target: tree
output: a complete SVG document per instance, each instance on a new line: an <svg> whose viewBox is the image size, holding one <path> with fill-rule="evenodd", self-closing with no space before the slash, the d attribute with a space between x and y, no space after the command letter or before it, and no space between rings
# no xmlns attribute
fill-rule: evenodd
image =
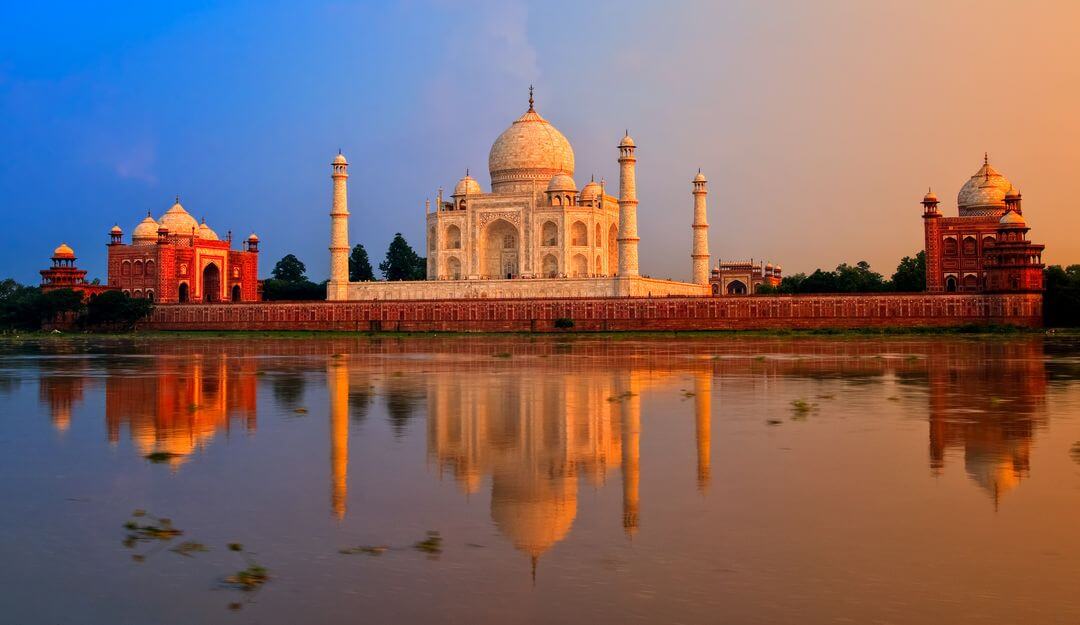
<svg viewBox="0 0 1080 625"><path fill-rule="evenodd" d="M301 300L305 301L318 300L325 300L327 291L327 281L317 284L307 280L292 282L275 279L268 279L263 282L262 296L264 301Z"/></svg>
<svg viewBox="0 0 1080 625"><path fill-rule="evenodd" d="M374 281L375 279L372 266L365 248L360 244L356 244L352 250L349 259L349 279L352 281Z"/></svg>
<svg viewBox="0 0 1080 625"><path fill-rule="evenodd" d="M854 266L843 263L837 267L834 273L836 277L836 288L837 292L852 293L880 292L886 289L882 274L872 271L868 262L860 261Z"/></svg>
<svg viewBox="0 0 1080 625"><path fill-rule="evenodd" d="M891 278L891 289L900 292L920 292L925 290L925 277L926 273L925 252L920 250L914 257L906 256L902 258Z"/></svg>
<svg viewBox="0 0 1080 625"><path fill-rule="evenodd" d="M286 282L295 283L307 281L306 272L306 266L296 257L290 253L285 256L277 262L271 274L274 279Z"/></svg>
<svg viewBox="0 0 1080 625"><path fill-rule="evenodd" d="M396 233L387 251L385 261L379 264L379 268L386 280L423 280L426 276L426 259L417 255L400 233Z"/></svg>
<svg viewBox="0 0 1080 625"><path fill-rule="evenodd" d="M70 289L60 289L44 292L38 287L23 286L12 280L5 280L0 285L0 327L11 329L36 330L41 328L43 323L54 321L59 316L70 313L77 315L81 314L83 307L82 295Z"/></svg>
<svg viewBox="0 0 1080 625"><path fill-rule="evenodd" d="M152 301L142 298L134 298L121 291L109 290L92 296L87 303L85 316L82 320L83 325L93 328L127 330L133 328L138 321L149 315L153 307Z"/></svg>
<svg viewBox="0 0 1080 625"><path fill-rule="evenodd" d="M1080 325L1080 265L1071 265L1063 269L1059 264L1045 268L1044 273L1044 321L1047 326L1054 327L1074 327Z"/></svg>

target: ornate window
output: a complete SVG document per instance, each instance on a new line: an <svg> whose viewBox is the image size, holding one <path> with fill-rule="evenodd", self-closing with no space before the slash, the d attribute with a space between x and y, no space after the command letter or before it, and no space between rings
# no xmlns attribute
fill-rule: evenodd
<svg viewBox="0 0 1080 625"><path fill-rule="evenodd" d="M514 235L510 234L506 234L503 238L503 249L514 249L515 245L515 239Z"/></svg>
<svg viewBox="0 0 1080 625"><path fill-rule="evenodd" d="M131 275L131 261L126 260L121 263L121 276L127 276Z"/></svg>
<svg viewBox="0 0 1080 625"><path fill-rule="evenodd" d="M944 242L943 248L945 256L956 256L958 253L958 246L957 242L955 238L947 238Z"/></svg>
<svg viewBox="0 0 1080 625"><path fill-rule="evenodd" d="M558 231L556 224L550 221L546 221L542 226L541 241L541 246L553 246L557 245Z"/></svg>
<svg viewBox="0 0 1080 625"><path fill-rule="evenodd" d="M573 223L571 230L572 246L588 246L588 235L587 228L584 223L577 221Z"/></svg>
<svg viewBox="0 0 1080 625"><path fill-rule="evenodd" d="M155 271L155 262L152 260L147 260L145 264L145 274L149 276L154 275Z"/></svg>
<svg viewBox="0 0 1080 625"><path fill-rule="evenodd" d="M459 227L455 225L450 225L446 231L446 249L461 249L461 232Z"/></svg>
<svg viewBox="0 0 1080 625"><path fill-rule="evenodd" d="M970 236L964 238L963 243L963 251L964 255L976 255L976 242L975 238Z"/></svg>

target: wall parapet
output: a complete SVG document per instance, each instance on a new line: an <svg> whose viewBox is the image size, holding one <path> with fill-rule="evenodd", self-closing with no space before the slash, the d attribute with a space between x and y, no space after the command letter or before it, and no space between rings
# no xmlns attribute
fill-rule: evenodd
<svg viewBox="0 0 1080 625"><path fill-rule="evenodd" d="M334 331L445 331L478 332L556 331L555 320L572 319L576 331L663 331L923 327L978 325L1006 325L1042 327L1042 295L1036 294L920 294L817 295L724 297L521 298L508 299L233 303L225 304L159 304L140 328L163 330L311 330Z"/></svg>

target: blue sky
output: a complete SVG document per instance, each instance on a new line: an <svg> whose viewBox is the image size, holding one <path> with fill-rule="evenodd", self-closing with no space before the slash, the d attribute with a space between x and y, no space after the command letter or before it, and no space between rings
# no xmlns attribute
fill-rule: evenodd
<svg viewBox="0 0 1080 625"><path fill-rule="evenodd" d="M61 240L73 246L91 275L104 278L106 232L116 222L129 232L148 210L158 217L179 193L183 205L222 234L257 232L263 241L262 274L284 253L298 254L315 280L327 275L329 161L340 147L350 159L351 236L379 260L396 230L421 249L423 201L470 169L486 187L486 154L494 138L525 108L529 83L537 85L537 109L565 133L575 148L579 186L593 173L617 181L615 143L627 127L638 142L642 270L655 276L688 277L691 208L690 179L700 165L710 177L710 242L714 258L773 258L790 272L863 259L886 271L922 245L918 198L932 184L952 211L958 186L979 167L983 150L1025 193L1025 211L1051 262L1080 262L1076 211L1071 199L1080 135L1075 4L989 2L900 3L612 2L349 2L23 3L5 8L0 24L0 210L10 225L0 250L0 274L33 283Z"/></svg>

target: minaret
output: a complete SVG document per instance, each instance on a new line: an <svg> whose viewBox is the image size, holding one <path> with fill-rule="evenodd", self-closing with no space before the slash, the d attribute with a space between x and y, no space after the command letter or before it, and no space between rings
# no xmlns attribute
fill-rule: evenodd
<svg viewBox="0 0 1080 625"><path fill-rule="evenodd" d="M618 277L638 276L638 243L636 215L637 206L635 170L635 143L627 132L619 144L620 184L619 208L620 212L620 220L618 242Z"/></svg>
<svg viewBox="0 0 1080 625"><path fill-rule="evenodd" d="M706 211L707 180L700 169L692 182L694 201L694 215L692 227L693 237L691 259L692 257L692 282L704 286L708 286L710 257L708 249L708 227Z"/></svg>
<svg viewBox="0 0 1080 625"><path fill-rule="evenodd" d="M327 298L331 300L346 300L349 281L348 260L350 250L348 234L347 179L347 160L340 151L332 163L333 194L331 214L330 279Z"/></svg>

